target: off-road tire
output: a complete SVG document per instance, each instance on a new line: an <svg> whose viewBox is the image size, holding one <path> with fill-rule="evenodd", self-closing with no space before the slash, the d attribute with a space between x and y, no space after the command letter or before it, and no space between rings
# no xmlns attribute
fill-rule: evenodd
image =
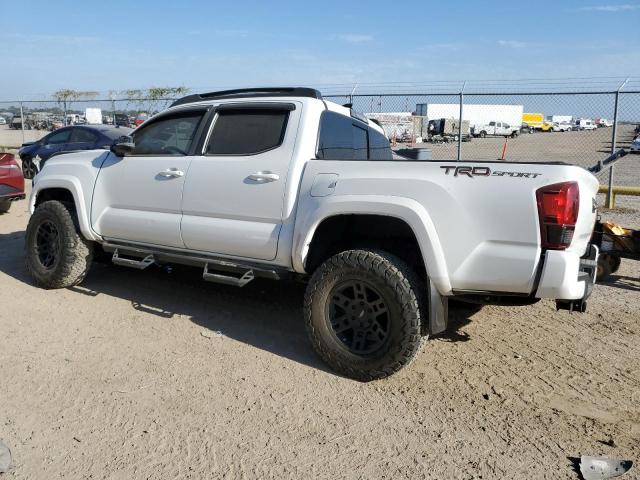
<svg viewBox="0 0 640 480"><path fill-rule="evenodd" d="M383 378L393 374L409 364L419 351L423 341L422 326L427 320L423 312L427 311L424 294L424 283L404 261L386 252L371 250L348 250L331 257L316 270L308 284L305 296L304 309L305 324L312 345L321 358L338 373L357 380L366 381ZM379 291L388 301L388 333L385 342L379 349L368 355L358 355L349 350L338 338L329 320L329 307L332 291L349 280L366 282Z"/></svg>
<svg viewBox="0 0 640 480"><path fill-rule="evenodd" d="M84 279L92 263L93 246L92 242L85 240L79 232L75 210L72 205L54 200L44 202L38 206L29 221L26 232L25 247L26 267L38 286L49 289L64 288L77 285ZM47 222L56 229L59 240L56 250L57 256L49 267L44 266L39 256L37 238L39 227Z"/></svg>
<svg viewBox="0 0 640 480"><path fill-rule="evenodd" d="M7 200L0 200L0 214L7 213L9 210L11 206L11 201Z"/></svg>

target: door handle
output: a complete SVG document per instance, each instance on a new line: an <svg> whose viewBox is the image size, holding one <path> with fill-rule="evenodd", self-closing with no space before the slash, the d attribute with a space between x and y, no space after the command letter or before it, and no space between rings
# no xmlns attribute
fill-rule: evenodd
<svg viewBox="0 0 640 480"><path fill-rule="evenodd" d="M262 172L257 172L248 176L250 180L260 183L264 183L271 182L279 180L279 175L276 174L269 171L260 171Z"/></svg>
<svg viewBox="0 0 640 480"><path fill-rule="evenodd" d="M182 177L184 176L184 172L179 170L176 168L171 168L158 172L158 175L165 178L171 178Z"/></svg>

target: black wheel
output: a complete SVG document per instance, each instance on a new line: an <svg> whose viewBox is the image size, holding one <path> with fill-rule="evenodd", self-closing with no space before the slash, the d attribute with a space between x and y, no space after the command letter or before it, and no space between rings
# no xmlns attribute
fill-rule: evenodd
<svg viewBox="0 0 640 480"><path fill-rule="evenodd" d="M514 131L513 131L511 135L511 138L516 138L518 136L518 132Z"/></svg>
<svg viewBox="0 0 640 480"><path fill-rule="evenodd" d="M479 138L484 138L486 137L486 133L485 131L481 131L479 135L481 137Z"/></svg>
<svg viewBox="0 0 640 480"><path fill-rule="evenodd" d="M599 282L607 280L613 271L612 268L611 255L605 254L600 254L598 257L596 276L596 280Z"/></svg>
<svg viewBox="0 0 640 480"><path fill-rule="evenodd" d="M23 175L25 179L33 179L37 173L37 168L33 162L31 157L23 157L22 160L22 165Z"/></svg>
<svg viewBox="0 0 640 480"><path fill-rule="evenodd" d="M414 272L400 259L385 252L362 250L349 250L333 256L319 267L310 280L305 297L305 322L310 339L319 356L336 371L351 378L364 381L382 378L391 375L410 363L418 351L422 342L421 325L426 322L422 298L423 284Z"/></svg>
<svg viewBox="0 0 640 480"><path fill-rule="evenodd" d="M615 255L609 255L609 261L611 268L611 273L616 273L618 270L620 266L621 262L621 258Z"/></svg>
<svg viewBox="0 0 640 480"><path fill-rule="evenodd" d="M38 286L46 288L64 288L79 284L84 278L90 267L92 260L92 243L84 239L79 233L73 208L58 201L46 201L37 207L30 219L27 227L25 244L26 266Z"/></svg>
<svg viewBox="0 0 640 480"><path fill-rule="evenodd" d="M7 213L9 210L11 206L11 201L7 200L0 200L0 213Z"/></svg>

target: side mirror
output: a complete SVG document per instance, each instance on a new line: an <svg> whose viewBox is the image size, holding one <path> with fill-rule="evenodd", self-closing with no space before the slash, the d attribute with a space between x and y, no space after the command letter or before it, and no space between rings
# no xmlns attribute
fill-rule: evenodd
<svg viewBox="0 0 640 480"><path fill-rule="evenodd" d="M111 145L110 149L115 155L119 157L123 157L133 152L135 148L135 144L133 138L130 136L123 136L114 141L115 142Z"/></svg>

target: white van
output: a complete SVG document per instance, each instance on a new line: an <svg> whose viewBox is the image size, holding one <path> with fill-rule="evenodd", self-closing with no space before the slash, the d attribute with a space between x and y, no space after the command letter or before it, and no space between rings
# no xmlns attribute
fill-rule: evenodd
<svg viewBox="0 0 640 480"><path fill-rule="evenodd" d="M597 128L597 126L593 120L589 119L579 119L576 123L576 128L579 130L593 130Z"/></svg>

